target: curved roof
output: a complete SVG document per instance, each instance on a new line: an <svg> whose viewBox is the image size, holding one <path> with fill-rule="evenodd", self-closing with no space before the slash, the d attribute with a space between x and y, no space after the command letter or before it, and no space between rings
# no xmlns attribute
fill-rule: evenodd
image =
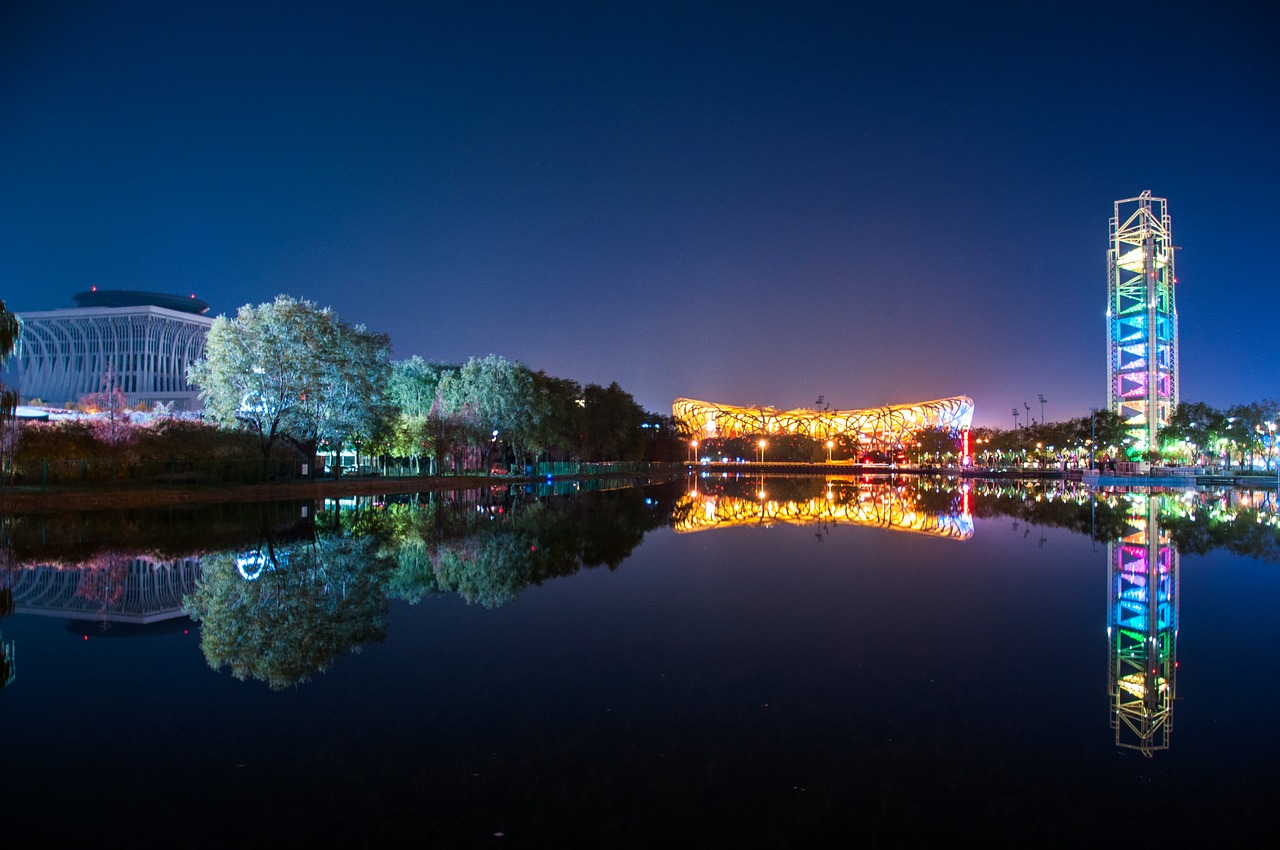
<svg viewBox="0 0 1280 850"><path fill-rule="evenodd" d="M904 434L925 428L938 427L954 430L970 429L974 408L974 401L965 395L934 400L853 410L820 410L806 409L782 410L770 407L744 407L680 398L673 401L673 418L683 423L692 436L727 437L775 433L792 433L819 439L826 439L843 434L853 435Z"/></svg>
<svg viewBox="0 0 1280 850"><path fill-rule="evenodd" d="M76 306L81 308L96 307L123 307L152 306L199 315L205 314L209 309L209 304L193 295L187 297L171 294L143 291L121 290L99 290L95 288L88 291L78 293L73 296Z"/></svg>

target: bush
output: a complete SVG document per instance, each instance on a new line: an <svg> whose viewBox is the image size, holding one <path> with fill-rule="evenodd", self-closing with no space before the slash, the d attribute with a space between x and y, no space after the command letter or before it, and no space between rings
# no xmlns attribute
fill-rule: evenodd
<svg viewBox="0 0 1280 850"><path fill-rule="evenodd" d="M19 484L92 484L157 481L175 473L189 476L184 480L254 482L262 480L284 464L292 465L296 458L295 452L282 448L274 452L266 465L263 461L260 444L254 435L241 431L220 428L197 420L161 418L145 424L130 422L107 430L99 420L89 419L26 423L20 429L13 455L15 478Z"/></svg>

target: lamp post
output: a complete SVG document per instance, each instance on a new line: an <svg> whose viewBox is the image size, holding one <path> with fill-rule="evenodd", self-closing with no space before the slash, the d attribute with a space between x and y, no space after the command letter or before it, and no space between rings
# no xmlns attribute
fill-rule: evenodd
<svg viewBox="0 0 1280 850"><path fill-rule="evenodd" d="M1097 408L1090 408L1091 414L1091 437L1087 444L1090 448L1090 470L1095 469L1095 463L1093 447L1096 440L1096 418Z"/></svg>
<svg viewBox="0 0 1280 850"><path fill-rule="evenodd" d="M1040 421L1042 425L1045 423L1045 419L1044 406L1046 404L1046 400L1043 393L1039 393L1038 398L1041 408L1041 419Z"/></svg>
<svg viewBox="0 0 1280 850"><path fill-rule="evenodd" d="M830 463L832 462L832 452L834 444L833 440L828 439L826 443L827 451L827 462Z"/></svg>
<svg viewBox="0 0 1280 850"><path fill-rule="evenodd" d="M758 441L758 446L760 454L760 463L764 463L764 452L767 445L766 441L762 439Z"/></svg>
<svg viewBox="0 0 1280 850"><path fill-rule="evenodd" d="M695 439L690 442L691 447L692 457L691 462L696 464L698 459L697 451L698 449L699 441Z"/></svg>

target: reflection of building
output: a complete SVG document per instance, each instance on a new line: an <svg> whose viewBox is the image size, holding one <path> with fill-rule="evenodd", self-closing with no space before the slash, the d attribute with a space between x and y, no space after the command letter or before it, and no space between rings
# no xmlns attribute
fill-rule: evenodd
<svg viewBox="0 0 1280 850"><path fill-rule="evenodd" d="M146 292L92 290L75 295L76 308L20 313L24 324L19 352L10 361L15 386L23 400L39 399L48 404L76 403L87 394L102 391L109 373L111 387L122 390L131 404L173 403L178 410L198 408L197 391L186 382L186 367L203 356L207 333L214 319L204 315L209 305L198 299Z"/></svg>
<svg viewBox="0 0 1280 850"><path fill-rule="evenodd" d="M1112 722L1117 746L1139 750L1146 756L1169 747L1175 691L1179 555L1158 523L1158 498L1134 497L1126 534L1119 541L1108 544L1109 578L1108 635L1110 644L1109 686L1112 699Z"/></svg>
<svg viewBox="0 0 1280 850"><path fill-rule="evenodd" d="M767 407L737 407L681 398L673 402L673 417L685 427L693 438L700 439L764 436L775 434L794 434L822 441L839 437L853 438L866 448L884 450L901 448L913 434L922 429L937 428L955 432L968 431L974 411L973 399L962 396L931 401L854 410L821 410L805 409L783 410Z"/></svg>
<svg viewBox="0 0 1280 850"><path fill-rule="evenodd" d="M1115 202L1115 212L1110 224L1108 322L1109 371L1108 408L1121 415L1141 451L1155 445L1157 430L1167 423L1178 402L1178 336L1174 289L1174 251L1166 202L1145 191L1138 197Z"/></svg>
<svg viewBox="0 0 1280 850"><path fill-rule="evenodd" d="M973 519L968 509L967 493L961 495L958 512L944 512L926 507L912 490L897 487L888 482L829 481L825 494L799 499L778 499L769 497L763 482L753 497L713 491L691 491L682 498L676 507L674 529L678 532L689 532L740 525L757 525L775 523L836 525L849 524L909 531L945 538L967 540L973 535Z"/></svg>
<svg viewBox="0 0 1280 850"><path fill-rule="evenodd" d="M92 620L116 623L147 624L185 616L183 597L194 591L200 572L199 558L187 558L171 562L158 563L142 558L126 557L99 565L61 568L49 566L19 569L12 575L11 584L16 613L49 616L73 620Z"/></svg>

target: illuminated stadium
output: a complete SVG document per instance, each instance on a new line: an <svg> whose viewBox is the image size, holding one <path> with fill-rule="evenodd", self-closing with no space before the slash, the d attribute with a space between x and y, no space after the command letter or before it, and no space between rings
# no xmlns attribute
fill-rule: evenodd
<svg viewBox="0 0 1280 850"><path fill-rule="evenodd" d="M851 439L867 447L891 447L904 445L915 433L924 429L937 428L958 433L966 432L970 427L974 410L973 400L965 395L930 401L853 410L779 409L768 407L739 407L681 398L673 402L673 416L694 440L791 434L826 442L838 438Z"/></svg>

